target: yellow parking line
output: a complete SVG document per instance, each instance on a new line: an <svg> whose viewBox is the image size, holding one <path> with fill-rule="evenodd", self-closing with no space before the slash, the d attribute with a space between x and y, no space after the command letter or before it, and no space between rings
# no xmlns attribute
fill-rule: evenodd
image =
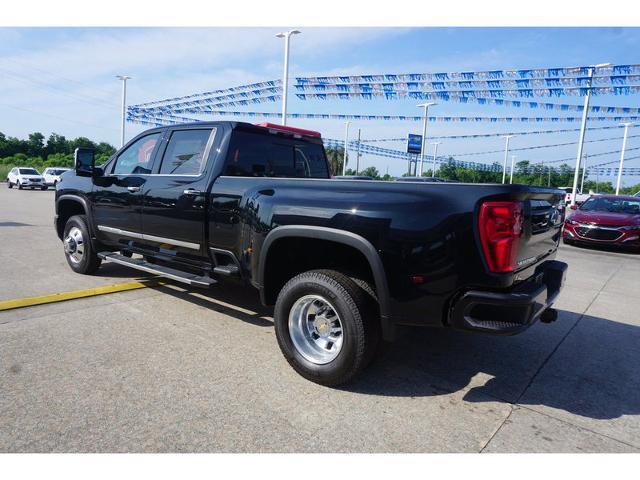
<svg viewBox="0 0 640 480"><path fill-rule="evenodd" d="M58 302L88 297L113 293L143 288L165 284L165 281L158 279L145 280L115 284L111 285L81 290L63 292L40 296L22 298L12 300L0 301L0 311L8 310L38 305Z"/></svg>

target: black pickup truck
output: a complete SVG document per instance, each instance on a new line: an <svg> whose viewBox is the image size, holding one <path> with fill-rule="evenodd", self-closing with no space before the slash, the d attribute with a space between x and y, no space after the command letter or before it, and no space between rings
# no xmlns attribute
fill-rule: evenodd
<svg viewBox="0 0 640 480"><path fill-rule="evenodd" d="M564 191L519 185L332 180L320 133L269 124L254 125L236 122L203 122L150 129L134 138L103 165L96 167L92 150L77 149L75 170L66 173L56 187L55 227L70 267L78 273L93 274L105 260L206 289L225 279L235 279L257 289L264 305L274 305L275 329L280 348L292 367L306 378L328 386L348 382L367 365L383 342L392 340L399 325L442 327L497 334L515 334L538 320L554 321L556 311L550 307L563 285L567 264L554 260L563 223L559 209Z"/></svg>

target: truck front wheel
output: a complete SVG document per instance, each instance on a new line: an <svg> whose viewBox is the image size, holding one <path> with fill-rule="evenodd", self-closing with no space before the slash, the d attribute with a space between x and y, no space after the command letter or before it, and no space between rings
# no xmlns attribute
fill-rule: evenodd
<svg viewBox="0 0 640 480"><path fill-rule="evenodd" d="M100 265L101 261L94 250L91 240L87 224L87 220L85 215L76 215L69 218L65 225L63 240L64 251L66 259L71 269L80 274L92 274L96 272Z"/></svg>
<svg viewBox="0 0 640 480"><path fill-rule="evenodd" d="M281 351L292 367L302 376L314 382L328 386L335 386L349 382L368 365L376 350L380 335L379 320L371 298L350 278L336 271L328 270L314 270L300 274L288 281L279 293L274 312L275 331Z"/></svg>

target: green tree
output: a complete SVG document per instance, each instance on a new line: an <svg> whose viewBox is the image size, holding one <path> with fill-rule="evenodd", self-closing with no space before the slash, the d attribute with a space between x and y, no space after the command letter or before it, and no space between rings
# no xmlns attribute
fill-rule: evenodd
<svg viewBox="0 0 640 480"><path fill-rule="evenodd" d="M375 166L370 166L360 171L359 175L367 176L371 177L375 179L380 179L380 175L379 172Z"/></svg>
<svg viewBox="0 0 640 480"><path fill-rule="evenodd" d="M340 147L330 147L325 149L326 153L329 164L331 175L342 175L342 169L343 161L344 149Z"/></svg>
<svg viewBox="0 0 640 480"><path fill-rule="evenodd" d="M33 133L29 134L28 138L27 147L27 152L26 152L28 156L39 156L44 155L44 135L38 131Z"/></svg>

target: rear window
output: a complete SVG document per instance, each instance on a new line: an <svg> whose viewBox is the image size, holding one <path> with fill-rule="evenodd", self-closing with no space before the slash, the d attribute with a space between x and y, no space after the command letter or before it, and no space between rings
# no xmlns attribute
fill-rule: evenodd
<svg viewBox="0 0 640 480"><path fill-rule="evenodd" d="M20 174L27 175L39 175L39 174L35 169L27 168L23 168L19 169Z"/></svg>
<svg viewBox="0 0 640 480"><path fill-rule="evenodd" d="M328 168L324 150L321 144L307 142L291 138L287 138L269 134L265 134L235 130L232 135L225 167L224 176L266 177L323 178L329 178Z"/></svg>

